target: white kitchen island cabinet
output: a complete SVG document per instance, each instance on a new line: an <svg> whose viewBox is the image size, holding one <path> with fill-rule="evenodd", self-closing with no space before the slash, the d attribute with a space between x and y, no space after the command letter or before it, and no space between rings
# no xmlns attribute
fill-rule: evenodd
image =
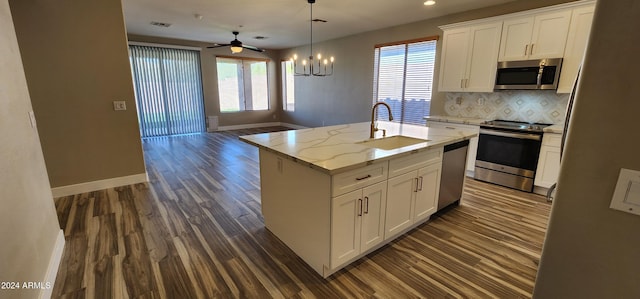
<svg viewBox="0 0 640 299"><path fill-rule="evenodd" d="M387 130L389 136L406 136L421 139L425 142L385 150L366 145L361 142L369 139L369 123L362 123L328 127L242 136L241 140L259 147L262 211L266 228L276 236L316 271L325 278L363 256L379 248L401 234L426 221L436 211L441 169L442 152L444 145L466 140L476 135L466 132L459 132L386 122L379 122L379 128ZM408 203L410 223L389 233L385 230L391 221L389 210L393 213L401 204ZM411 176L411 192L396 192L392 189L390 179L407 174Z"/></svg>

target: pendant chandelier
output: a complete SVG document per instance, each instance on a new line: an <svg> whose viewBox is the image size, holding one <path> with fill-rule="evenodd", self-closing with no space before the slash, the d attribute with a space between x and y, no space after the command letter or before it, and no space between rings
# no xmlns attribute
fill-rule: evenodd
<svg viewBox="0 0 640 299"><path fill-rule="evenodd" d="M328 59L326 58L322 59L322 55L319 53L316 55L317 59L317 63L314 62L313 43L313 22L315 21L313 18L313 3L315 3L315 0L307 0L310 5L310 54L307 62L306 58L302 60L302 69L300 72L297 66L297 61L298 57L295 53L291 60L293 63L294 75L299 76L329 76L333 74L334 57L333 56Z"/></svg>

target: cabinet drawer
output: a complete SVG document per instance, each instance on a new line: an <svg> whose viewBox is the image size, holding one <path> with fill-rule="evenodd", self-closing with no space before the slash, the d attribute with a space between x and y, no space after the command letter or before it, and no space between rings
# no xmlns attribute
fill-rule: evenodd
<svg viewBox="0 0 640 299"><path fill-rule="evenodd" d="M560 147L561 145L562 134L549 133L545 133L543 136L542 145L554 147Z"/></svg>
<svg viewBox="0 0 640 299"><path fill-rule="evenodd" d="M376 163L357 169L337 174L332 177L332 196L336 196L379 182L386 180L388 176L388 162L386 161Z"/></svg>
<svg viewBox="0 0 640 299"><path fill-rule="evenodd" d="M479 132L479 126L462 124L456 124L443 122L433 121L427 121L427 127L438 128L443 129L454 130L458 130L471 131L477 133Z"/></svg>
<svg viewBox="0 0 640 299"><path fill-rule="evenodd" d="M441 162L443 149L441 146L440 148L432 149L422 152L420 152L403 157L394 159L389 162L389 177L394 177L432 164L435 163Z"/></svg>

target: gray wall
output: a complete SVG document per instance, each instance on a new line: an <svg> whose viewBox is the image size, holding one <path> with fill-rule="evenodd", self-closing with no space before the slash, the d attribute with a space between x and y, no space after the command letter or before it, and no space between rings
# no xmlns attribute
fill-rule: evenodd
<svg viewBox="0 0 640 299"><path fill-rule="evenodd" d="M31 127L28 114L32 109L17 41L7 0L0 0L0 102L3 106L0 110L0 172L0 236L2 242L0 246L0 281L5 282L44 281L45 276L58 233L60 232L37 130ZM0 290L0 298L37 298L39 290L22 290Z"/></svg>
<svg viewBox="0 0 640 299"><path fill-rule="evenodd" d="M534 293L535 298L640 298L640 216L609 209L620 168L640 170L640 134L638 122L640 107L637 87L640 77L637 71L640 66L637 56L640 51L640 2L636 0L620 0L616 1L598 1L589 43L572 116L565 154L561 167L557 193L553 206Z"/></svg>
<svg viewBox="0 0 640 299"><path fill-rule="evenodd" d="M10 0L10 4L32 102L39 125L41 142L52 188L145 173L145 168L137 120L122 10L120 1L70 1ZM125 111L113 111L113 100L125 100L129 109Z"/></svg>
<svg viewBox="0 0 640 299"><path fill-rule="evenodd" d="M279 61L274 59L275 57L274 52L268 50L262 53L246 50L238 54L231 54L229 47L225 47L213 49L206 49L212 44L193 41L162 38L134 35L128 35L129 41L150 43L162 45L188 46L202 48L200 56L201 58L201 67L203 86L203 93L206 116L219 116L219 126L228 126L275 122L280 121L281 101L278 100L278 90L280 86L278 79ZM221 113L219 106L219 98L217 82L216 61L216 55L268 59L268 80L270 92L270 109L261 111L247 111L228 113ZM230 33L230 40L233 36ZM242 40L242 36L238 39Z"/></svg>
<svg viewBox="0 0 640 299"><path fill-rule="evenodd" d="M442 36L442 32L437 26L510 13L573 1L561 0L542 0L538 1L519 1L506 4L442 17L374 31L320 43L314 44L314 50L324 54L336 56L335 73L332 77L296 77L295 81L296 95L296 107L294 112L283 111L281 121L311 127L365 121L370 120L370 109L372 105L373 75L373 58L374 45L384 43L407 40L436 35ZM441 38L438 43L435 68L431 115L446 115L444 110L445 94L437 91L441 46ZM287 59L295 53L303 57L309 56L308 46L291 49L280 50L280 59Z"/></svg>

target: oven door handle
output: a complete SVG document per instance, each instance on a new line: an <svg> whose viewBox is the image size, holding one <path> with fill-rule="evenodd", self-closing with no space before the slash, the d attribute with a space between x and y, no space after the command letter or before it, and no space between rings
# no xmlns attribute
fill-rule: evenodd
<svg viewBox="0 0 640 299"><path fill-rule="evenodd" d="M492 135L506 137L535 140L541 140L543 136L535 134L517 133L500 131L494 130L484 129L480 129L480 134Z"/></svg>

